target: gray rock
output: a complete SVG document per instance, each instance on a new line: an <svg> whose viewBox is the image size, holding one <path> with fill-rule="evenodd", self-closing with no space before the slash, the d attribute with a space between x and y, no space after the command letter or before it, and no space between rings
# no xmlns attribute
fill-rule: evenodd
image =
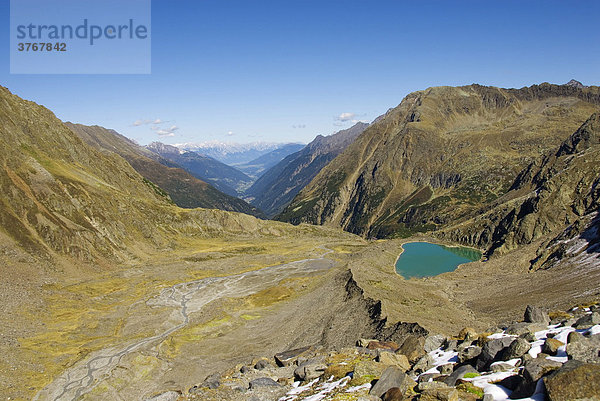
<svg viewBox="0 0 600 401"><path fill-rule="evenodd" d="M596 312L593 312L593 313L585 315L577 320L573 327L575 327L579 329L586 329L598 324L600 324L600 313Z"/></svg>
<svg viewBox="0 0 600 401"><path fill-rule="evenodd" d="M144 401L176 401L182 393L175 391L168 391L154 396L150 398L144 399Z"/></svg>
<svg viewBox="0 0 600 401"><path fill-rule="evenodd" d="M262 370L266 368L271 366L271 364L266 360L265 359L261 359L255 364L254 368L258 370Z"/></svg>
<svg viewBox="0 0 600 401"><path fill-rule="evenodd" d="M431 335L425 338L424 351L428 353L442 347L446 340L446 337L442 335Z"/></svg>
<svg viewBox="0 0 600 401"><path fill-rule="evenodd" d="M453 372L455 364L453 363L447 363L449 364L445 364L438 367L438 369L442 375L449 375Z"/></svg>
<svg viewBox="0 0 600 401"><path fill-rule="evenodd" d="M494 401L494 399L493 395L489 394L484 394L482 401Z"/></svg>
<svg viewBox="0 0 600 401"><path fill-rule="evenodd" d="M479 373L473 366L469 365L464 365L455 369L452 374L445 379L444 383L450 387L451 387L455 386L457 381L462 378L463 378L465 374L470 373Z"/></svg>
<svg viewBox="0 0 600 401"><path fill-rule="evenodd" d="M434 365L434 361L432 357L430 355L426 354L415 363L412 369L412 371L418 374L422 373L430 369Z"/></svg>
<svg viewBox="0 0 600 401"><path fill-rule="evenodd" d="M418 391L421 392L431 389L438 388L448 388L449 386L442 382L436 381L429 381L427 382L420 382L418 385Z"/></svg>
<svg viewBox="0 0 600 401"><path fill-rule="evenodd" d="M497 356L499 357L502 350L510 345L516 338L510 337L502 337L504 338L495 339L488 341L484 346L480 355L477 360L476 365L477 370L484 371L488 369L491 363L492 363L496 360Z"/></svg>
<svg viewBox="0 0 600 401"><path fill-rule="evenodd" d="M505 363L501 363L496 362L498 363L493 363L490 367L491 371L495 373L502 372L511 371L515 369L513 365Z"/></svg>
<svg viewBox="0 0 600 401"><path fill-rule="evenodd" d="M524 333L520 335L519 336L519 337L524 339L530 342L533 342L537 340L536 336L531 332L526 332L528 333Z"/></svg>
<svg viewBox="0 0 600 401"><path fill-rule="evenodd" d="M569 359L573 359L588 363L600 363L600 334L598 334L588 337L577 335L570 336L574 333L570 333L569 338L569 342L566 347L566 351Z"/></svg>
<svg viewBox="0 0 600 401"><path fill-rule="evenodd" d="M427 382L431 380L434 380L442 376L444 376L439 373L423 373L425 374L420 374L418 377L418 381L421 382Z"/></svg>
<svg viewBox="0 0 600 401"><path fill-rule="evenodd" d="M292 364L301 356L309 352L313 348L309 346L310 347L304 347L286 351L279 353L274 356L276 363L280 366L288 366Z"/></svg>
<svg viewBox="0 0 600 401"><path fill-rule="evenodd" d="M478 357L481 353L482 352L482 348L478 346L470 346L468 347L463 349L459 352L458 359L460 363L463 363Z"/></svg>
<svg viewBox="0 0 600 401"><path fill-rule="evenodd" d="M262 377L264 378L258 378L253 380L249 382L249 388L252 390L263 387L281 387L281 385L277 382L272 379L267 377Z"/></svg>
<svg viewBox="0 0 600 401"><path fill-rule="evenodd" d="M323 363L321 358L310 360L304 363L299 366L294 371L294 377L301 381L307 381L315 379L323 375L327 365Z"/></svg>
<svg viewBox="0 0 600 401"><path fill-rule="evenodd" d="M449 351L456 351L458 346L458 340L448 339L447 339L444 344L444 348Z"/></svg>
<svg viewBox="0 0 600 401"><path fill-rule="evenodd" d="M523 376L527 381L532 382L536 382L545 375L561 367L563 365L559 362L539 357L525 363L523 371Z"/></svg>
<svg viewBox="0 0 600 401"><path fill-rule="evenodd" d="M553 401L590 400L600 401L600 365L585 363L578 361L572 360L567 362L559 369L544 378L544 382L548 396Z"/></svg>
<svg viewBox="0 0 600 401"><path fill-rule="evenodd" d="M524 316L524 321L531 323L539 323L543 324L547 326L549 324L550 320L548 315L545 311L538 307L530 305L528 305L525 311Z"/></svg>
<svg viewBox="0 0 600 401"><path fill-rule="evenodd" d="M502 351L501 360L509 360L522 357L526 353L530 350L531 346L529 342L522 338L518 338L509 345L509 346Z"/></svg>
<svg viewBox="0 0 600 401"><path fill-rule="evenodd" d="M416 384L402 370L394 366L392 366L385 369L380 378L370 390L368 394L380 397L384 395L389 389L397 387L404 391Z"/></svg>
<svg viewBox="0 0 600 401"><path fill-rule="evenodd" d="M203 382L200 387L206 387L211 389L215 389L219 387L220 385L221 375L218 373L214 373L210 375L203 381Z"/></svg>
<svg viewBox="0 0 600 401"><path fill-rule="evenodd" d="M519 336L529 334L533 334L538 331L546 330L547 326L546 324L526 322L522 322L518 323L515 323L508 326L506 330L506 334L515 335Z"/></svg>

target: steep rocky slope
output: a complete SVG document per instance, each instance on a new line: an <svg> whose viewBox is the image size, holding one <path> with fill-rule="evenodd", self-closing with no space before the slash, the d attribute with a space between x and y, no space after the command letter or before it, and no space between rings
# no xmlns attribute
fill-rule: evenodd
<svg viewBox="0 0 600 401"><path fill-rule="evenodd" d="M247 191L248 196L254 198L250 203L261 209L269 216L274 216L282 211L302 189L332 160L348 146L370 125L359 122L350 128L340 131L335 134L325 137L319 135L309 144L301 150L288 156L261 176Z"/></svg>
<svg viewBox="0 0 600 401"><path fill-rule="evenodd" d="M401 104L371 126L339 156L323 169L277 218L294 223L306 222L338 226L348 231L370 237L386 237L442 228L454 222L475 216L483 206L489 205L509 191L517 174L535 160L558 146L600 107L600 88L544 84L518 89L504 89L474 85L459 87L436 87L408 95Z"/></svg>
<svg viewBox="0 0 600 401"><path fill-rule="evenodd" d="M158 142L154 142L149 145L146 148L167 160L180 166L197 178L209 183L219 190L231 196L237 196L242 194L246 188L250 186L253 180L241 171L214 159L192 151L184 151L174 146L168 145Z"/></svg>
<svg viewBox="0 0 600 401"><path fill-rule="evenodd" d="M122 157L141 175L167 193L176 205L185 208L206 208L240 212L261 217L262 213L242 200L221 192L205 182L191 175L176 164L141 146L112 130L97 126L87 126L79 124L64 123L75 133L88 144L100 150L116 153Z"/></svg>
<svg viewBox="0 0 600 401"><path fill-rule="evenodd" d="M498 200L486 210L481 208L479 216L442 231L440 236L487 249L489 253L501 253L532 242L556 231L566 229L560 236L564 249L567 239L571 240L591 230L593 225L598 223L594 218L600 207L600 114L595 113L573 134L560 145L556 151L532 163L518 175L509 192ZM544 261L537 261L535 265L541 265ZM541 248L545 249L549 243L545 243ZM588 238L593 239L594 235L589 234Z"/></svg>

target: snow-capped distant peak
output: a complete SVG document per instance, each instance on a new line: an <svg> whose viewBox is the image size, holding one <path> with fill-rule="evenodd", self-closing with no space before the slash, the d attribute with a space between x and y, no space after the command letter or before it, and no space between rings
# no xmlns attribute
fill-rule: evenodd
<svg viewBox="0 0 600 401"><path fill-rule="evenodd" d="M258 157L289 144L287 143L257 142L246 143L226 142L215 140L196 143L183 143L173 145L180 149L188 151L193 151L213 158L227 164L231 165L248 162Z"/></svg>

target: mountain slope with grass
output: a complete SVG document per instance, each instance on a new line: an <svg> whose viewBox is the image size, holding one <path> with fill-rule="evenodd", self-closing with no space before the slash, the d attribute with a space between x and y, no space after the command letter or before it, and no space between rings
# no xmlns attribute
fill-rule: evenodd
<svg viewBox="0 0 600 401"><path fill-rule="evenodd" d="M371 238L402 236L421 231L438 230L472 217L510 191L516 176L531 163L555 149L600 108L600 87L544 84L518 89L505 89L475 85L459 87L436 87L410 94L399 105L373 124L339 156L326 166L277 218L292 223L306 222L334 226Z"/></svg>
<svg viewBox="0 0 600 401"><path fill-rule="evenodd" d="M221 192L205 182L193 176L174 163L141 146L112 130L97 126L87 126L79 124L65 123L69 128L88 144L102 151L114 152L124 158L140 175L166 192L177 206L185 208L204 208L234 211L262 217L262 213L242 200Z"/></svg>

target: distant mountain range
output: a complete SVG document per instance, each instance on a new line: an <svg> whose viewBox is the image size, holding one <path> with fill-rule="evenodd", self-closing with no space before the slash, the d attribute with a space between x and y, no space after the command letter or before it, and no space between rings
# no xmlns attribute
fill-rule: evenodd
<svg viewBox="0 0 600 401"><path fill-rule="evenodd" d="M225 193L232 196L241 196L244 192L252 183L253 179L248 176L241 171L217 160L211 157L205 156L194 151L187 151L174 146L168 145L158 142L154 142L145 147L150 151L173 163L183 168L198 179L208 182L216 188Z"/></svg>
<svg viewBox="0 0 600 401"><path fill-rule="evenodd" d="M245 144L231 142L209 141L208 142L175 144L175 146L181 149L189 151L193 151L212 158L229 165L241 165L249 163L262 156L268 153L279 149L290 144L260 142L244 143Z"/></svg>
<svg viewBox="0 0 600 401"><path fill-rule="evenodd" d="M270 217L274 216L282 211L287 205L320 171L324 167L357 138L370 124L360 122L349 128L326 137L319 135L309 145L294 153L290 154L266 172L247 190L246 194L251 203L261 209Z"/></svg>
<svg viewBox="0 0 600 401"><path fill-rule="evenodd" d="M283 144L279 147L255 159L245 163L235 164L233 166L242 171L252 178L256 179L259 177L282 160L287 156L304 148L306 145L294 143L287 144Z"/></svg>

